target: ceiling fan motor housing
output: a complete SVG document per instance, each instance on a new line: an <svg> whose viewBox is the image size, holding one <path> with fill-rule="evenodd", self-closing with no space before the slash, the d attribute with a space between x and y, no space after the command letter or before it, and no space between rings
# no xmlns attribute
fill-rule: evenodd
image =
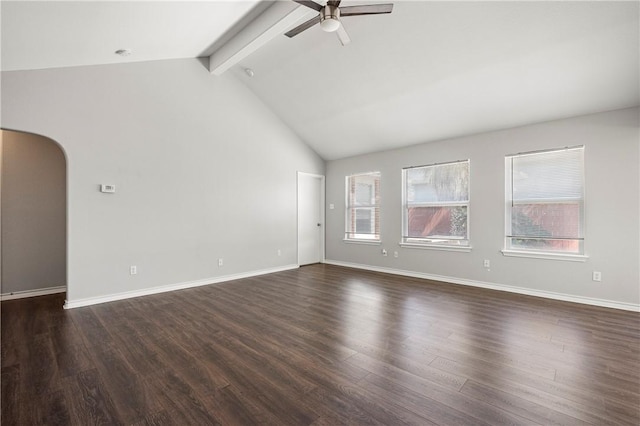
<svg viewBox="0 0 640 426"><path fill-rule="evenodd" d="M340 11L339 7L330 5L325 5L320 11L320 25L323 30L327 32L334 32L339 28L340 24Z"/></svg>

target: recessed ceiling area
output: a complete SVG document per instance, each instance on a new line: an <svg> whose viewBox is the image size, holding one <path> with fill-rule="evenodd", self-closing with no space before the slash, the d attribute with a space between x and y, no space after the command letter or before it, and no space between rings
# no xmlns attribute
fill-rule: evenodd
<svg viewBox="0 0 640 426"><path fill-rule="evenodd" d="M580 115L640 105L639 2L592 1L484 2L381 0L344 0L340 6L383 3L394 3L392 14L346 17L341 18L352 42L343 47L334 33L326 33L316 26L290 39L284 33L309 18L305 16L225 72L242 81L292 129L324 159L329 160L432 141ZM270 6L268 1L150 1L108 2L83 0L69 2L47 1L2 1L2 71L10 71L208 56L230 38L232 33ZM115 55L118 49L131 49L130 56ZM251 78L245 70L253 70Z"/></svg>

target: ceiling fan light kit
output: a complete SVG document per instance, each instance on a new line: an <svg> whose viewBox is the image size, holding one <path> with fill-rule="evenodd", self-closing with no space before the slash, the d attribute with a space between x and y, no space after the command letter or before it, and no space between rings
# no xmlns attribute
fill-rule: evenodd
<svg viewBox="0 0 640 426"><path fill-rule="evenodd" d="M295 2L312 9L320 13L315 17L310 19L284 34L288 37L291 38L312 27L319 23L322 30L326 32L336 32L339 39L343 46L350 43L350 38L341 21L341 17L380 14L387 14L392 12L393 4L377 4L339 7L341 0L330 0L323 6L311 0L292 0Z"/></svg>
<svg viewBox="0 0 640 426"><path fill-rule="evenodd" d="M323 31L328 32L335 32L339 27L341 25L340 20L340 9L336 6L327 5L321 9L320 14L320 26Z"/></svg>

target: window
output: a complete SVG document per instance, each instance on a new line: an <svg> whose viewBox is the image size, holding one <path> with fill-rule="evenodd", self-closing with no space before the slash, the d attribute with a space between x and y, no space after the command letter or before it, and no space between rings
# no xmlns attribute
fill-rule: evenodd
<svg viewBox="0 0 640 426"><path fill-rule="evenodd" d="M403 236L402 243L434 246L463 247L469 247L468 228L469 188L469 160L456 162L409 168L403 169L404 194L403 219Z"/></svg>
<svg viewBox="0 0 640 426"><path fill-rule="evenodd" d="M347 206L346 217L346 226L345 239L350 240L357 240L380 241L380 222L379 218L380 192L380 172L372 172L347 176L346 181Z"/></svg>
<svg viewBox="0 0 640 426"><path fill-rule="evenodd" d="M506 236L505 249L515 251L582 255L584 251L584 147L577 147L558 150L520 154L506 157Z"/></svg>

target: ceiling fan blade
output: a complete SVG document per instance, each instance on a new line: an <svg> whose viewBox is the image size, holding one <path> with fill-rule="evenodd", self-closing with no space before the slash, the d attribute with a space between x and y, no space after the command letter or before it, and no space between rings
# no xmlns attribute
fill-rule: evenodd
<svg viewBox="0 0 640 426"><path fill-rule="evenodd" d="M342 22L336 32L338 37L338 38L343 46L345 46L351 42L351 40L348 34L344 28L344 24L343 26Z"/></svg>
<svg viewBox="0 0 640 426"><path fill-rule="evenodd" d="M315 17L294 28L286 33L285 34L286 36L291 38L319 23L320 23L320 17L319 15Z"/></svg>
<svg viewBox="0 0 640 426"><path fill-rule="evenodd" d="M323 6L313 1L309 0L292 0L295 2L299 4L303 5L319 12L322 8Z"/></svg>
<svg viewBox="0 0 640 426"><path fill-rule="evenodd" d="M365 15L378 14L382 14L391 13L393 8L393 4L375 4L371 5L348 6L340 8L340 17L351 16Z"/></svg>
<svg viewBox="0 0 640 426"><path fill-rule="evenodd" d="M341 0L329 0L327 3L327 5L334 6L334 7L338 7L341 2Z"/></svg>

